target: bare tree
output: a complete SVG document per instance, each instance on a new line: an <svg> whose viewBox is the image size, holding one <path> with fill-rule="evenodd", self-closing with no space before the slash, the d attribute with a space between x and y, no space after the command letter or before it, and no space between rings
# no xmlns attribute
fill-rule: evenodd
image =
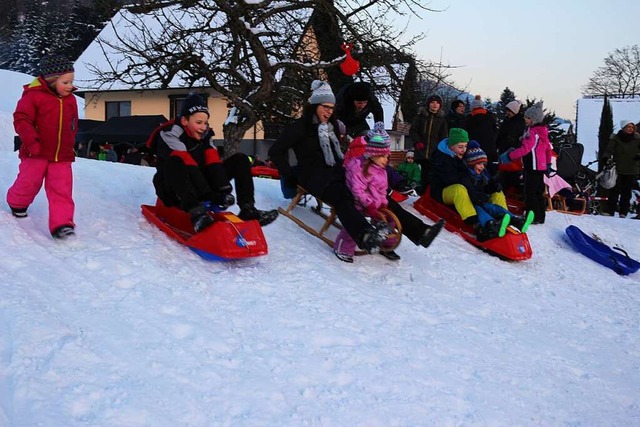
<svg viewBox="0 0 640 427"><path fill-rule="evenodd" d="M362 77L376 82L381 90L397 95L401 86L406 58L414 58L410 51L422 34L401 44L402 30L392 26L387 17L405 16L430 10L422 0L290 0L235 1L227 0L146 0L138 6L121 12L112 22L113 39L99 38L98 42L110 65L108 70L93 67L97 89L105 88L116 82L139 89L175 87L176 83L185 87L211 87L231 102L233 115L224 125L225 156L235 153L245 132L261 120L271 120L277 116L290 116L308 95L310 81L314 78L326 78L345 58L339 47L345 40L356 44L359 56L363 60ZM320 13L319 22L332 31L330 38L309 31L311 17ZM333 49L322 46L321 40L330 41L334 42ZM429 73L429 64L422 63L422 72Z"/></svg>
<svg viewBox="0 0 640 427"><path fill-rule="evenodd" d="M634 45L618 49L608 55L604 61L604 66L598 68L594 73L587 84L582 87L582 93L586 96L601 96L606 94L617 97L627 97L640 94L640 46Z"/></svg>

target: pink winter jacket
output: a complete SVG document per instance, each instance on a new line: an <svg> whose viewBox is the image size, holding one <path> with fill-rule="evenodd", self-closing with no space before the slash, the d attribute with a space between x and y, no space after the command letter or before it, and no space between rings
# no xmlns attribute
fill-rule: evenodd
<svg viewBox="0 0 640 427"><path fill-rule="evenodd" d="M551 162L553 149L548 137L548 130L546 126L542 125L536 125L525 130L521 142L521 146L510 152L509 157L512 161L526 156L527 154L532 153L531 160L532 158L531 170L546 171ZM528 168L528 162L524 162L525 168Z"/></svg>
<svg viewBox="0 0 640 427"><path fill-rule="evenodd" d="M386 197L388 185L387 174L386 170L372 163L368 169L368 175L364 176L363 165L367 160L363 157L358 157L349 160L344 165L346 172L346 182L347 186L351 191L356 201L356 206L362 211L371 205L377 209L387 206L387 197Z"/></svg>

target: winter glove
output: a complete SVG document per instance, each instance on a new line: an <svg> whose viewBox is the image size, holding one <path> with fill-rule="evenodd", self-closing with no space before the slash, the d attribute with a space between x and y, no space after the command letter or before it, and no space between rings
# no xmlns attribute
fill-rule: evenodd
<svg viewBox="0 0 640 427"><path fill-rule="evenodd" d="M365 208L365 215L368 217L373 218L377 218L378 216L378 207L377 209L374 205L370 205Z"/></svg>
<svg viewBox="0 0 640 427"><path fill-rule="evenodd" d="M510 157L509 156L509 151L507 151L499 156L499 162L503 164L510 163L511 161Z"/></svg>
<svg viewBox="0 0 640 427"><path fill-rule="evenodd" d="M555 176L556 172L557 171L553 169L551 164L548 164L546 169L545 174L548 178L549 177Z"/></svg>
<svg viewBox="0 0 640 427"><path fill-rule="evenodd" d="M487 184L484 189L486 193L490 194L502 191L502 187L500 183L495 180L491 179Z"/></svg>
<svg viewBox="0 0 640 427"><path fill-rule="evenodd" d="M423 142L419 142L414 145L414 149L417 151L421 151L425 149L425 144Z"/></svg>

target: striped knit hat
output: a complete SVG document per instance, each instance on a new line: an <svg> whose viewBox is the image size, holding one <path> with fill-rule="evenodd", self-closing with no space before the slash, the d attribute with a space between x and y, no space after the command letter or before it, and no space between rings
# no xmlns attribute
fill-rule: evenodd
<svg viewBox="0 0 640 427"><path fill-rule="evenodd" d="M41 60L39 72L48 84L54 83L58 78L64 74L74 72L73 62L64 57L55 55L45 57Z"/></svg>
<svg viewBox="0 0 640 427"><path fill-rule="evenodd" d="M386 156L390 155L390 138L386 132L387 131L382 130L382 132L369 131L367 138L367 144L365 148L364 156L367 158L378 156Z"/></svg>
<svg viewBox="0 0 640 427"><path fill-rule="evenodd" d="M464 160L469 167L473 166L480 163L486 163L488 159L486 153L479 147L474 147L467 150L464 156Z"/></svg>

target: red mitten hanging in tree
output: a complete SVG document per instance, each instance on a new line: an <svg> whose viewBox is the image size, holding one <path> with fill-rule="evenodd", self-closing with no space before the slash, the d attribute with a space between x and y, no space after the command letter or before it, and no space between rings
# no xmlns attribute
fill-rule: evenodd
<svg viewBox="0 0 640 427"><path fill-rule="evenodd" d="M341 44L341 49L346 53L346 59L339 65L343 73L348 76L352 76L357 73L359 69L360 63L351 56L351 51L353 48L353 44L349 43Z"/></svg>

